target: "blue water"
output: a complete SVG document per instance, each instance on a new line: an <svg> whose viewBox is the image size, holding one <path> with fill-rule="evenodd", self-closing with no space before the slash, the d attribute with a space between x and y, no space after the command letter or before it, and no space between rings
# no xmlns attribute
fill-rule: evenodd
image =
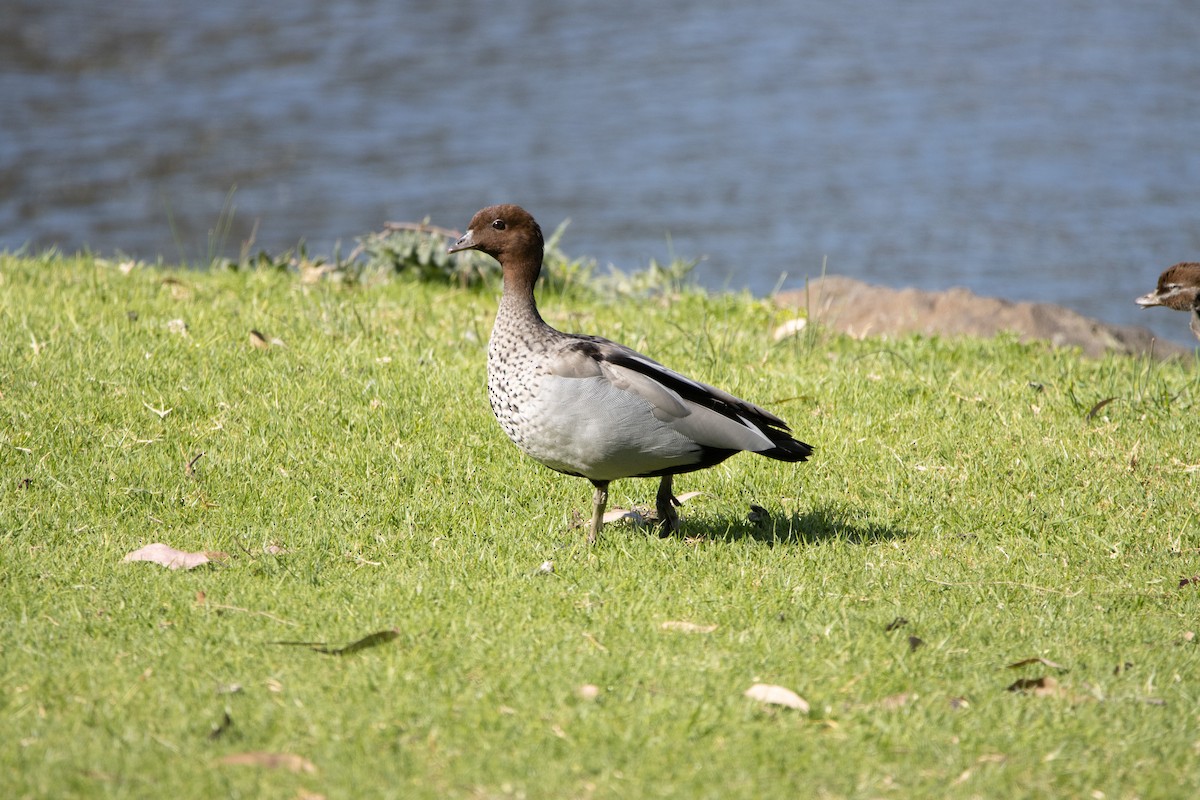
<svg viewBox="0 0 1200 800"><path fill-rule="evenodd" d="M826 271L897 286L967 286L982 294L1057 302L1112 322L1148 325L1166 339L1192 342L1184 315L1136 309L1133 302L1171 262L1200 257L1200 4L1187 0L974 3L954 0L875 2L642 3L533 0L526 2L293 2L273 4L130 0L103 9L71 0L7 2L0 51L0 247L83 247L153 258L201 260L231 187L236 208L226 253L253 237L255 247L282 251L303 238L319 253L392 220L420 220L461 228L478 207L498 200L522 203L549 229L570 217L564 249L627 269L674 255L703 258L696 274L704 285L768 292Z"/></svg>

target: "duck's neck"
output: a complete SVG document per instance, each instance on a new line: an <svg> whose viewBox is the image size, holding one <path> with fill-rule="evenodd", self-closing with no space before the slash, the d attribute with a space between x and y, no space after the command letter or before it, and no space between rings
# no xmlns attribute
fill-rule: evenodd
<svg viewBox="0 0 1200 800"><path fill-rule="evenodd" d="M526 263L504 269L503 292L499 307L498 318L502 317L517 323L532 324L538 326L546 326L536 306L534 287L540 268L540 263Z"/></svg>

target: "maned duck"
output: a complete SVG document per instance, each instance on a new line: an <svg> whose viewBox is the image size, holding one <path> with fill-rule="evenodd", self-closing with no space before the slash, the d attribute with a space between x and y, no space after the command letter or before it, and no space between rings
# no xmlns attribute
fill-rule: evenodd
<svg viewBox="0 0 1200 800"><path fill-rule="evenodd" d="M1160 275L1155 291L1137 298L1135 302L1142 307L1163 306L1176 310L1191 312L1190 329L1200 340L1200 262L1181 262L1170 267Z"/></svg>
<svg viewBox="0 0 1200 800"><path fill-rule="evenodd" d="M541 271L544 247L542 232L532 216L517 205L498 205L479 210L449 253L476 248L501 262L504 289L489 344L487 368L489 401L500 425L520 450L556 471L589 479L595 488L588 543L594 543L602 526L610 481L630 477L661 477L655 505L665 533L679 530L672 485L674 475L712 466L745 449L786 463L808 460L813 448L791 436L786 422L764 409L675 372L632 349L600 337L559 332L543 321L535 304L534 285Z"/></svg>

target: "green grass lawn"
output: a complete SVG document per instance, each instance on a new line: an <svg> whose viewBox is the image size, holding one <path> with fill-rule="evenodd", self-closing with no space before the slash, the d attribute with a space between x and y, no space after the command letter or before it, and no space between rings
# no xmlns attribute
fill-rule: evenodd
<svg viewBox="0 0 1200 800"><path fill-rule="evenodd" d="M639 302L570 286L542 292L543 314L557 327L606 335L778 412L817 453L809 464L790 465L746 455L676 480L677 492L702 492L682 509L682 538L616 523L589 549L571 515L588 515L592 487L523 458L492 420L485 392L485 350L497 293L400 279L307 283L281 270L177 272L66 257L0 259L0 797L556 798L705 797L1187 797L1200 785L1200 381L1196 365L1115 358L1098 361L1013 340L854 340L813 331L777 344L770 331L788 317L762 300L689 291ZM151 541L228 557L187 572L122 559ZM809 702L808 713L745 698L757 682L787 686ZM652 505L655 480L615 482L611 505ZM317 642L334 649L388 629L397 636L339 656L284 642ZM771 518L750 521L752 502Z"/></svg>

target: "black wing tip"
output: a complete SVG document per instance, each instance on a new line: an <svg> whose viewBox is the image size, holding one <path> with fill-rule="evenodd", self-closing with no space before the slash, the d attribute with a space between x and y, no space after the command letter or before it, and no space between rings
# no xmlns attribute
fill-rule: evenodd
<svg viewBox="0 0 1200 800"><path fill-rule="evenodd" d="M771 412L722 390L687 378L624 346L616 345L617 350L606 352L599 345L612 343L597 337L580 337L571 347L594 358L603 359L646 375L675 391L684 398L757 430L769 437L775 447L764 451L758 451L760 455L786 462L806 462L814 451L811 446L792 437L787 423ZM726 452L718 461L737 451L715 451ZM648 369L648 365L656 365L659 369Z"/></svg>
<svg viewBox="0 0 1200 800"><path fill-rule="evenodd" d="M766 457L785 462L805 462L811 457L814 451L809 444L793 439L776 443L777 447L758 453Z"/></svg>

